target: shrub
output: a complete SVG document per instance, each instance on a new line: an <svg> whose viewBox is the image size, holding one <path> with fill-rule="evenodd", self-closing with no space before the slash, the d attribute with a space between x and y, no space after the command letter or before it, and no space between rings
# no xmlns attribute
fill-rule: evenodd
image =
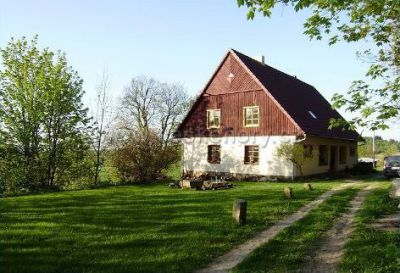
<svg viewBox="0 0 400 273"><path fill-rule="evenodd" d="M175 144L164 145L162 139L155 133L147 129L138 130L123 139L117 140L118 144L113 153L113 161L114 165L118 171L121 180L128 182L151 182L162 177L162 171L168 168L172 164L178 161L180 157L179 146Z"/></svg>

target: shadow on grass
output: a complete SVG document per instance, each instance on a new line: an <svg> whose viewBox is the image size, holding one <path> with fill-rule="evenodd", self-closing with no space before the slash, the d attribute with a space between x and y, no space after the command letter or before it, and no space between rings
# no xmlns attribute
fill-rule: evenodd
<svg viewBox="0 0 400 273"><path fill-rule="evenodd" d="M314 191L304 191L301 184L277 183L235 183L235 189L223 191L197 191L170 189L163 185L129 186L92 190L56 193L0 199L0 267L3 272L190 272L203 266L235 245L247 239L256 232L265 228L284 216L294 212L334 185L330 183L319 183ZM242 197L249 201L248 214L248 224L242 227L236 226L231 219L232 201ZM289 185L294 188L295 200L288 200L283 197L282 188Z"/></svg>

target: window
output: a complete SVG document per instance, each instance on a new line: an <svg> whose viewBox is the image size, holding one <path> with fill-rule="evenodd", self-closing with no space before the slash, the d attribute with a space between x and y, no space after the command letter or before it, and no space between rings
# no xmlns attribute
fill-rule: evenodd
<svg viewBox="0 0 400 273"><path fill-rule="evenodd" d="M313 146L308 144L306 144L302 147L304 147L304 157L307 158L312 158L313 154Z"/></svg>
<svg viewBox="0 0 400 273"><path fill-rule="evenodd" d="M347 152L346 146L340 146L339 149L339 163L342 164L346 164L347 162L347 156L346 152Z"/></svg>
<svg viewBox="0 0 400 273"><path fill-rule="evenodd" d="M247 127L255 127L259 126L259 107L257 106L251 106L247 107L244 107L243 116L244 114L244 126Z"/></svg>
<svg viewBox="0 0 400 273"><path fill-rule="evenodd" d="M219 128L220 126L221 117L221 113L220 109L210 109L212 110L207 110L207 128Z"/></svg>
<svg viewBox="0 0 400 273"><path fill-rule="evenodd" d="M259 148L258 146L250 145L246 145L245 148L245 154L244 163L247 164L258 164L259 160Z"/></svg>
<svg viewBox="0 0 400 273"><path fill-rule="evenodd" d="M319 165L322 166L328 165L328 145L319 145Z"/></svg>
<svg viewBox="0 0 400 273"><path fill-rule="evenodd" d="M208 145L208 155L207 159L209 163L215 164L219 164L220 162L220 145Z"/></svg>
<svg viewBox="0 0 400 273"><path fill-rule="evenodd" d="M356 153L356 148L353 146L351 146L349 151L350 157L355 157Z"/></svg>
<svg viewBox="0 0 400 273"><path fill-rule="evenodd" d="M317 119L317 117L312 111L308 111L309 114L315 119Z"/></svg>

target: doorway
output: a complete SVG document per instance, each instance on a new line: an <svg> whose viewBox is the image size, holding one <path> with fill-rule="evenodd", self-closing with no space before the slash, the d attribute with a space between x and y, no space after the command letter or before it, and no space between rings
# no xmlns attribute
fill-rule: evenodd
<svg viewBox="0 0 400 273"><path fill-rule="evenodd" d="M336 146L330 146L330 170L331 172L335 172L337 171L338 161L338 147Z"/></svg>

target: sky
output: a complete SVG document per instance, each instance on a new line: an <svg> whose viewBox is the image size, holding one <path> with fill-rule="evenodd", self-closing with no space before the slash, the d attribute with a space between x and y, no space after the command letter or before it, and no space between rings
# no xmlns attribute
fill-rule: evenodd
<svg viewBox="0 0 400 273"><path fill-rule="evenodd" d="M316 87L326 99L330 100L335 92L346 93L352 81L363 78L368 66L356 57L356 52L367 49L373 45L367 43L328 45L326 41L311 40L303 34L303 24L309 12L296 13L289 7L279 7L274 10L272 18L257 17L252 21L246 20L246 8L238 8L235 0L140 0L133 1L71 0L67 1L33 0L0 0L0 48L5 47L11 37L18 38L24 36L31 39L35 34L39 35L39 47L49 47L52 51L61 50L67 54L68 63L76 70L84 81L85 96L84 100L89 106L95 97L96 87L104 70L109 74L114 101L117 105L124 89L132 77L143 75L150 76L162 81L182 83L190 95L195 96L205 85L228 49L233 48L249 56L264 55L267 64L298 78ZM392 138L400 140L400 126L392 124L390 130L375 132L387 139ZM371 135L368 130L358 129L365 136ZM351 117L353 113L340 112L345 118Z"/></svg>

